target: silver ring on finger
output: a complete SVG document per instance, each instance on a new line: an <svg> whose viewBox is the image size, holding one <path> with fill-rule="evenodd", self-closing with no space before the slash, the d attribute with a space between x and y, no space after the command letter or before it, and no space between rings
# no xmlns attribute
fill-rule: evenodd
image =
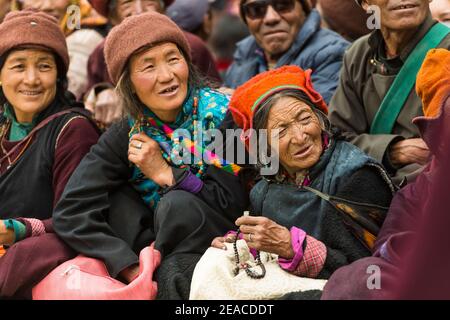
<svg viewBox="0 0 450 320"><path fill-rule="evenodd" d="M252 235L250 232L249 237L249 242L252 242Z"/></svg>

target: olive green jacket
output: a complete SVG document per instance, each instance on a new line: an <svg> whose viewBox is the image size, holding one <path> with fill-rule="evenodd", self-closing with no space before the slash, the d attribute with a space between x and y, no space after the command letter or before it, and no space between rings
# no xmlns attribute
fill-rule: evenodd
<svg viewBox="0 0 450 320"><path fill-rule="evenodd" d="M420 137L417 127L412 124L412 119L423 114L421 100L413 89L397 119L391 134L382 134L374 135L370 134L370 127L383 100L398 73L387 72L382 63L377 62L377 53L383 43L381 31L377 30L359 39L349 48L344 57L344 61L340 76L340 83L330 103L330 119L333 124L342 130L347 140L353 143L375 159L383 163L392 174L396 183L401 182L405 176L408 182L413 181L422 168L416 164L409 165L397 170L390 164L389 157L385 155L391 143L404 139ZM405 62L409 55L432 26L436 23L430 15L418 29L417 35L400 54L401 61ZM450 34L439 44L439 48L450 48Z"/></svg>

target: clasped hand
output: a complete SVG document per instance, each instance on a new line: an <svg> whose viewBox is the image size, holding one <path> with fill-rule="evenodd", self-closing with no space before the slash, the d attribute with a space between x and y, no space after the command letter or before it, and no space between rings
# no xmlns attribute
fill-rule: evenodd
<svg viewBox="0 0 450 320"><path fill-rule="evenodd" d="M144 175L162 187L166 187L171 186L175 183L171 167L169 165L163 158L159 144L144 133L140 133L133 136L130 140L128 152L128 159L140 169Z"/></svg>
<svg viewBox="0 0 450 320"><path fill-rule="evenodd" d="M240 229L244 239L246 240L249 247L257 250L275 254L286 259L292 259L294 256L294 251L292 247L290 231L286 228L265 217L243 216L236 220L236 224ZM226 250L225 242L231 243L235 241L235 235L230 235L226 237L218 237L213 240L211 246L217 248Z"/></svg>

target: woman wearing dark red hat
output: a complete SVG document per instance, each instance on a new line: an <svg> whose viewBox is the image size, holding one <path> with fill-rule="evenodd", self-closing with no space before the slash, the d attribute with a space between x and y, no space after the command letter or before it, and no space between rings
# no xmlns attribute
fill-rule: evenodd
<svg viewBox="0 0 450 320"><path fill-rule="evenodd" d="M97 129L86 117L83 109L77 107L73 97L67 91L67 80L66 76L69 60L65 39L54 18L46 14L33 11L22 11L8 14L0 27L2 38L0 46L0 220L0 244L6 251L0 259L0 298L31 298L31 288L58 264L72 257L74 253L60 241L53 232L52 219L53 207L60 197L69 178L79 162L98 138Z"/></svg>
<svg viewBox="0 0 450 320"><path fill-rule="evenodd" d="M252 128L256 131L258 140L264 138L258 135L261 129L267 129L268 144L273 146L277 138L280 170L271 176L267 176L255 185L250 194L251 206L255 214L263 217L242 217L235 221L249 247L278 255L279 263L282 268L299 276L315 278L327 278L339 267L370 254L370 248L373 242L365 233L354 237L353 232L362 232L353 222L347 229L348 221L324 198L322 194L344 198L343 204L348 204L347 200L359 203L371 204L388 207L392 197L394 189L383 168L357 148L341 140L329 123L326 116L328 109L322 97L313 89L311 81L311 70L305 71L295 66L287 66L275 70L263 73L253 78L237 89L230 103L230 109L237 124L245 130ZM230 241L230 238L216 238L213 242L213 247L224 248L224 241ZM278 136L271 135L275 130L279 130ZM252 143L246 143L252 153Z"/></svg>
<svg viewBox="0 0 450 320"><path fill-rule="evenodd" d="M211 239L232 227L232 223L246 208L248 202L235 167L221 162L208 162L203 159L194 160L191 153L202 155L206 147L204 139L198 139L202 131L221 127L228 109L229 98L203 84L192 65L189 45L183 33L176 24L164 15L153 12L127 18L110 32L105 44L105 56L109 73L128 115L123 121L111 127L77 169L55 211L55 230L72 247L85 255L102 259L113 277L120 276L129 283L140 273L136 252L155 240L155 248L161 252L163 261L159 270L164 269L165 257L180 253L201 253L209 246ZM125 204L122 214L125 223L118 227L123 231L111 233L110 219L114 219L110 213L111 204L107 196L121 185L130 185L139 195L138 202L146 206L146 214L136 226L129 226L126 217L132 215ZM168 285L158 283L159 289L167 289ZM145 241L135 242L142 235L146 235ZM178 138L177 132L186 134ZM73 230L72 225L77 225L77 231ZM183 156L179 158L181 148ZM130 244L126 239L133 239Z"/></svg>
<svg viewBox="0 0 450 320"><path fill-rule="evenodd" d="M89 3L88 0L48 0L44 1L30 0L21 0L17 9L35 9L46 13L56 18L61 29L65 33L70 59L70 64L67 75L69 81L68 88L77 98L77 100L82 100L82 96L88 88L87 67L88 58L97 46L103 40L107 30L107 19L96 12Z"/></svg>
<svg viewBox="0 0 450 320"><path fill-rule="evenodd" d="M88 64L88 92L85 100L87 109L93 111L96 120L108 127L122 116L122 109L115 94L111 85L112 82L107 71L104 55L104 42L101 42L91 55ZM104 13L109 19L112 26L116 26L122 22L125 18L129 17L147 12L153 12L164 13L167 7L173 3L173 0L113 0L91 1L91 4L99 11ZM205 44L200 38L189 32L184 32L190 47L193 63L204 75L213 80L217 81L221 81L220 76L216 68L213 56Z"/></svg>

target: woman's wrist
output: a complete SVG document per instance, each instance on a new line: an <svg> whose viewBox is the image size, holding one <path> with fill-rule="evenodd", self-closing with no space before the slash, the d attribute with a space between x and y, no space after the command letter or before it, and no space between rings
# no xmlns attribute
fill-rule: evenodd
<svg viewBox="0 0 450 320"><path fill-rule="evenodd" d="M295 252L292 245L290 238L289 237L289 242L286 246L286 248L280 256L288 260L292 260L294 258L295 254Z"/></svg>
<svg viewBox="0 0 450 320"><path fill-rule="evenodd" d="M295 251L293 247L291 233L289 230L290 229L285 228L285 242L284 240L285 245L283 245L283 248L279 251L278 256L281 257L286 260L291 260L293 259L295 255Z"/></svg>
<svg viewBox="0 0 450 320"><path fill-rule="evenodd" d="M164 188L170 187L175 184L173 173L171 167L167 165L157 171L159 172L153 176L155 177L149 178L151 179L157 184L161 187Z"/></svg>
<svg viewBox="0 0 450 320"><path fill-rule="evenodd" d="M291 272L295 270L301 261L303 257L303 245L306 238L306 233L302 230L293 226L290 231L291 239L291 246L294 252L293 256L289 258L287 257L279 256L279 263L282 268Z"/></svg>

